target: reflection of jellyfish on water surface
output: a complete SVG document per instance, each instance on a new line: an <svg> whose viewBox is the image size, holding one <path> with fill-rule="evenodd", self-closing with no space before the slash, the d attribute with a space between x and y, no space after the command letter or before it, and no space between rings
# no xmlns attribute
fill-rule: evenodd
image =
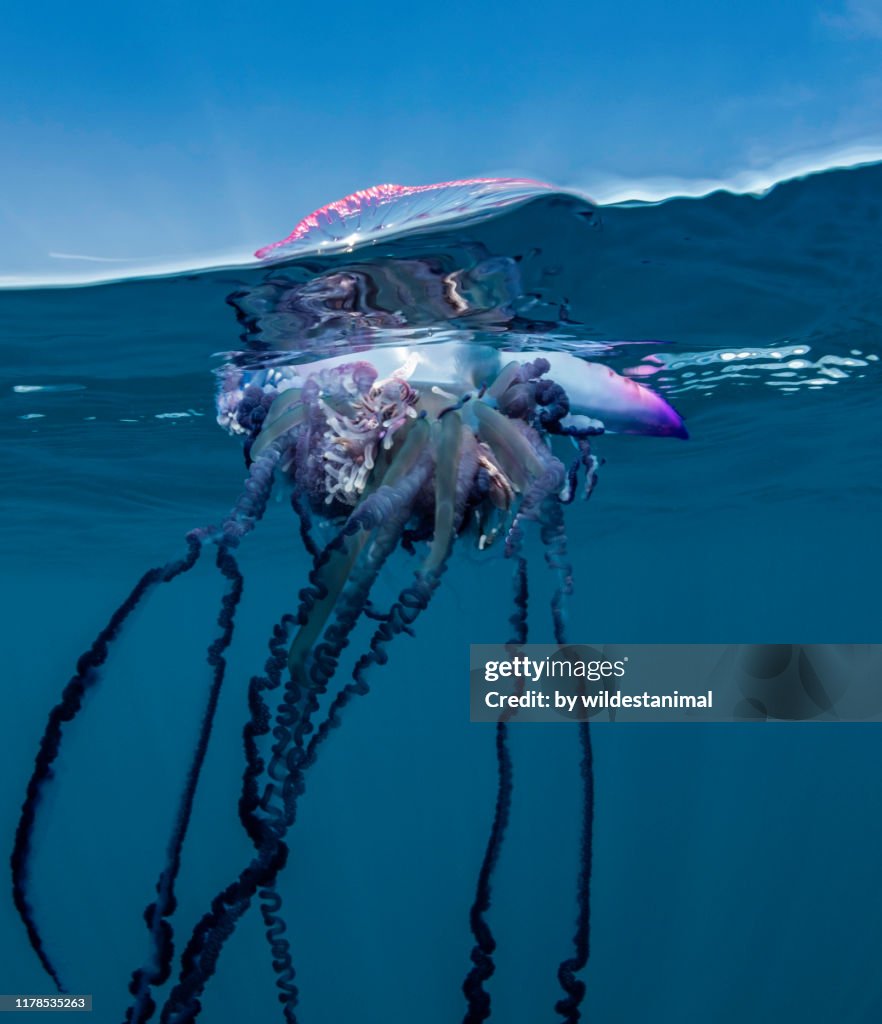
<svg viewBox="0 0 882 1024"><path fill-rule="evenodd" d="M386 662L388 644L401 633L411 634L442 578L456 537L470 537L482 550L498 538L514 567L512 642L527 640L527 572L521 544L529 523L535 523L559 584L552 605L555 641L565 643L563 601L572 584L562 514L584 472L586 496L593 486L597 464L590 441L603 431L685 437L678 414L657 394L606 367L555 349L511 343L538 331L535 302L521 302L516 259L492 256L471 242L462 266L431 244L430 228L487 217L500 208L560 194L530 182L480 181L410 189L382 185L332 205L302 221L288 239L257 254L275 261L261 285L230 298L258 350L234 358L222 371L217 418L244 441L249 473L242 494L221 526L192 531L184 557L146 572L81 659L49 721L28 787L12 857L15 902L35 952L60 990L64 985L41 936L30 896L29 865L37 809L53 771L65 724L78 713L127 617L151 588L189 571L209 543L227 586L218 618L219 633L207 651L213 680L154 899L145 913L151 952L131 978L128 1022L146 1021L157 1011L152 989L174 979L159 1019L170 1022L193 1020L227 939L253 902L260 906L285 1019L296 1020L297 986L277 882L287 860L289 836L311 767L351 699L367 692L370 671ZM253 858L214 900L184 945L176 948L170 919L176 908L175 886L195 794L225 673L225 658L243 585L234 550L263 515L276 476L289 483L303 541L314 562L296 614L285 615L273 631L265 675L251 680L239 817L254 846ZM493 872L505 835L513 781L505 720L496 726L497 802L471 912L472 964L463 984L468 1022L487 1020L491 1001L483 985L494 972L495 940L487 921ZM555 1009L563 1020L578 1021L585 987L578 974L587 965L593 784L589 725L581 722L583 817L574 948L558 968L563 995ZM344 252L397 233L407 242L418 237L429 255L413 256L417 249L370 250L370 263L347 256L319 274L303 260L280 271L275 259ZM380 610L369 600L374 583L399 544L417 557L417 568L391 608ZM362 617L376 622L373 634L347 682L330 695L341 656ZM315 538L318 519L333 525L333 538L322 546ZM583 215L589 204L569 197Z"/></svg>

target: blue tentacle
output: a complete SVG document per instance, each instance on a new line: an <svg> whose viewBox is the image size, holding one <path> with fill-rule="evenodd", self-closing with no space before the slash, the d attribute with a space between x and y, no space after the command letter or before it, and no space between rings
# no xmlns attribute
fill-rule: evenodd
<svg viewBox="0 0 882 1024"><path fill-rule="evenodd" d="M236 879L213 899L210 909L197 924L182 955L180 975L161 1014L162 1024L182 1024L198 1016L201 994L214 973L222 948L259 890L271 890L287 860L288 849L283 838L296 820L297 802L304 789L305 745L320 698L334 675L338 661L361 614L377 575L397 544L416 497L428 475L431 462L413 447L400 477L390 469L385 482L357 508L338 537L327 546L315 562L308 587L301 591L300 628L287 659L291 674L277 711L272 756L266 770L283 788L271 784L255 806L254 801L257 773L256 746L246 750L249 754L246 826L258 853ZM297 989L283 967L285 1013L292 1020ZM334 562L342 555L349 575L328 585L326 570L333 574L340 569ZM257 731L256 720L267 723L266 709L252 703L252 730ZM334 615L319 643L311 642L317 628L326 622L330 611ZM347 542L357 537L353 552L361 559L347 557ZM424 429L411 430L418 437ZM309 749L316 749L314 736Z"/></svg>
<svg viewBox="0 0 882 1024"><path fill-rule="evenodd" d="M66 723L70 722L81 712L86 694L98 681L98 671L107 659L111 645L117 638L126 621L149 591L158 583L166 583L187 572L194 566L202 550L202 541L195 532L187 537L187 554L179 559L147 571L117 608L88 650L79 658L75 673L65 687L60 700L51 712L39 746L34 769L28 783L10 860L12 875L14 904L26 929L30 945L59 991L66 990L48 953L38 928L28 892L28 875L37 812L53 775L53 766L59 754Z"/></svg>
<svg viewBox="0 0 882 1024"><path fill-rule="evenodd" d="M274 445L252 463L242 493L223 523L217 548L216 565L228 584L218 615L219 634L208 648L207 661L212 670L212 676L193 757L190 764L167 848L165 865L156 886L157 897L145 910L144 917L149 932L151 949L147 962L133 973L128 989L135 999L126 1014L127 1024L141 1024L151 1018L156 1008L150 991L153 986L163 984L170 976L174 954L173 931L169 919L176 909L175 887L198 784L206 755L226 671L225 653L232 640L235 614L243 592L244 580L233 553L241 540L263 516L271 493L275 467L281 456L280 446Z"/></svg>
<svg viewBox="0 0 882 1024"><path fill-rule="evenodd" d="M586 984L576 975L586 967L590 953L591 881L593 852L594 800L593 754L590 725L587 720L578 723L581 753L580 772L582 787L582 817L576 895L577 912L573 954L562 961L558 969L558 980L565 994L555 1005L555 1010L567 1024L577 1024L581 1019L581 1007L586 991ZM543 510L541 533L546 550L546 562L559 576L559 584L552 601L555 642L559 645L567 644L564 611L565 598L572 592L572 567L568 559L562 508L559 502L548 501Z"/></svg>
<svg viewBox="0 0 882 1024"><path fill-rule="evenodd" d="M496 724L497 791L494 816L478 879L475 898L470 911L470 924L475 943L471 952L472 967L461 986L468 1002L463 1024L480 1024L490 1016L491 1000L483 985L496 972L493 957L496 947L496 942L485 916L491 905L492 877L501 853L510 815L513 790L513 768L508 739L508 713L504 713ZM528 592L526 559L518 557L515 575L514 611L509 620L515 631L511 643L522 644L528 642L527 622Z"/></svg>

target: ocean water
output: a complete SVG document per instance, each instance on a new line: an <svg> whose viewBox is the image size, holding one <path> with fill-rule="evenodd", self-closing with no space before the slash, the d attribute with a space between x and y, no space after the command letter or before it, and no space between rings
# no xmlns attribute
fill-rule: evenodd
<svg viewBox="0 0 882 1024"><path fill-rule="evenodd" d="M79 658L143 570L183 554L187 530L221 520L240 493L245 472L241 441L220 429L214 416L217 381L228 372L398 344L428 346L454 333L477 344L573 353L610 365L659 391L687 420L689 440L605 434L593 446L604 461L594 496L565 509L575 588L567 610L569 638L582 642L879 642L882 298L882 166L865 166L785 182L761 197L729 194L600 208L558 193L537 194L469 221L457 216L351 252L291 253L282 261L74 287L8 289L0 292L1 418L5 474L2 593L6 660L0 718L0 833L9 852L46 717ZM880 1020L882 793L878 726L837 724L630 725L596 722L591 941L583 1019L597 1023L863 1022ZM413 637L398 636L310 770L281 884L304 1024L462 1021L470 948L469 909L495 806L494 728L468 722L467 645L508 639L512 567L498 544L481 553L463 537ZM206 660L224 587L210 557L188 574L153 591L128 622L64 741L35 824L27 890L46 949L70 992L93 994L95 1024L125 1019L130 975L150 957L143 912L154 893L211 680ZM573 951L581 800L576 726L511 726L515 784L511 820L493 886L492 1019L511 1024L556 1020L557 965ZM263 669L272 624L295 607L311 566L283 485L237 554L245 580L218 711L183 851L173 926L177 954L216 894L247 864L253 850L237 816L249 678ZM253 906L226 945L201 1002L204 1022L283 1020L260 916ZM13 906L9 874L0 904L0 992L44 994L52 991ZM553 577L545 571L539 538L528 531L530 640L550 643ZM456 316L412 268L428 260L467 277ZM412 577L415 559L400 551L380 574L373 601L388 608ZM403 284L392 264L410 260Z"/></svg>

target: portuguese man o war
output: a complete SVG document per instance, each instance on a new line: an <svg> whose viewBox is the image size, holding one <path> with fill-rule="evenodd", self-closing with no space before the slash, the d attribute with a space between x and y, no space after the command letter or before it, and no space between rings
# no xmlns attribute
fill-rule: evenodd
<svg viewBox="0 0 882 1024"><path fill-rule="evenodd" d="M353 700L367 694L370 680L380 683L390 644L401 634L414 635L446 573L456 543L502 553L512 565L511 644L527 642L528 586L525 537L535 532L557 583L551 607L554 641L566 644L565 601L574 586L564 522L565 506L594 490L600 461L594 447L605 432L686 439L683 419L655 390L552 340L567 322L565 303L526 287L521 270L530 253L508 251L472 229L519 205L564 204L588 225L595 212L589 201L535 181L477 179L416 187L379 185L330 204L302 220L286 239L257 251L261 277L229 295L247 349L229 355L218 375L217 420L242 445L248 473L243 490L220 525L194 529L180 558L146 571L83 655L50 716L26 793L11 860L15 903L34 951L60 992L66 985L40 927L31 869L35 826L65 734L70 729L126 621L148 592L185 574L209 548L226 586L207 654L211 684L153 897L143 914L147 932L145 960L131 975L126 1022L177 1024L198 1019L205 990L220 965L226 943L248 910L256 908L262 920L283 1020L298 1021L299 983L279 885L310 771ZM296 606L282 615L270 638L265 670L248 687L239 819L253 846L250 859L211 902L189 935L175 934L176 888L195 799L226 674L226 658L245 581L236 558L237 548L264 516L274 483L286 487L312 567ZM494 871L505 841L514 781L507 712L496 725L496 802L470 914L473 948L464 963L464 1021L473 1024L490 1018L496 940L489 922ZM559 1020L581 1020L589 949L594 787L590 726L584 720L576 726L581 747L581 833L572 934L561 938ZM373 587L400 548L411 554L415 566L390 608L376 607ZM372 622L370 639L343 680L340 660L360 623Z"/></svg>

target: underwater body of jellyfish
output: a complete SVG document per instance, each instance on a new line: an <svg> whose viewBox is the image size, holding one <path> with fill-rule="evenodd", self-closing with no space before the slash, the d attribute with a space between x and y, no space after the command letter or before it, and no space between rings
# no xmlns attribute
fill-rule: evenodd
<svg viewBox="0 0 882 1024"><path fill-rule="evenodd" d="M230 296L251 348L222 367L217 400L218 422L243 442L248 474L242 493L220 526L192 530L183 557L145 572L85 653L50 716L28 786L11 858L14 900L35 953L60 991L65 985L40 931L29 870L37 815L66 729L80 710L127 618L151 588L185 574L209 546L226 584L218 619L219 633L207 649L212 681L153 900L145 910L149 952L131 978L127 1021L185 1022L199 1017L203 992L218 969L225 944L248 909L256 907L262 917L284 1020L298 1020L298 984L278 886L310 769L353 699L367 693L370 675L385 664L389 644L400 634L412 635L442 580L455 541L500 548L512 562L511 643L527 642L527 563L522 551L526 530L536 530L558 582L551 613L556 643L566 643L564 602L573 585L563 513L580 488L591 494L599 462L591 444L605 432L685 438L683 420L660 395L604 365L541 342L548 327L532 297L524 297L516 259L467 245L452 262L431 246L432 231L494 216L500 209L562 195L539 183L502 179L415 187L377 186L331 204L304 219L287 239L256 253L268 266L261 284ZM264 674L250 680L239 818L253 845L252 858L213 900L189 936L175 936L176 886L194 801L226 672L226 657L244 584L234 553L264 514L275 481L287 485L312 567L295 608L283 616L271 635ZM507 715L496 724L497 799L469 918L474 942L463 984L465 1022L488 1020L496 941L488 921L493 873L505 839L514 778ZM571 947L557 972L562 994L554 1009L564 1022L581 1019L588 956L594 784L589 723L576 725L581 746L582 829ZM416 568L391 607L381 610L370 600L374 584L400 546L413 555ZM339 663L358 622L376 623L348 678L339 680ZM317 254L334 259L333 265L309 263ZM568 197L585 214L590 204Z"/></svg>

